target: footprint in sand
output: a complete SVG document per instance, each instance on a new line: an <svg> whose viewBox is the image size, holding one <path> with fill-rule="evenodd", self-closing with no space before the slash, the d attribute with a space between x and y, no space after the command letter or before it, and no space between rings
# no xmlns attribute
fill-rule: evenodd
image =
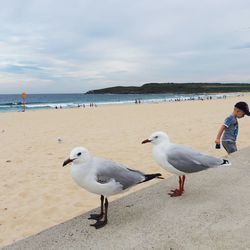
<svg viewBox="0 0 250 250"><path fill-rule="evenodd" d="M18 195L23 198L27 198L28 194L28 192L27 192L23 191L25 192L20 192Z"/></svg>

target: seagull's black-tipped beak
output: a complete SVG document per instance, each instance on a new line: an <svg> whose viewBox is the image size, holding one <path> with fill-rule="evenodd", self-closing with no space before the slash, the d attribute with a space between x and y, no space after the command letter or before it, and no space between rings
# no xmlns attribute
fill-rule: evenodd
<svg viewBox="0 0 250 250"><path fill-rule="evenodd" d="M148 143L152 141L148 139L147 139L143 141L142 140L142 144Z"/></svg>
<svg viewBox="0 0 250 250"><path fill-rule="evenodd" d="M72 162L73 160L69 158L63 162L63 167Z"/></svg>

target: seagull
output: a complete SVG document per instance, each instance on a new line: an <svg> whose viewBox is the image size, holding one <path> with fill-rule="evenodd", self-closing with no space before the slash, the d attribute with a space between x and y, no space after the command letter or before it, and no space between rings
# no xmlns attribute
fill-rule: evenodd
<svg viewBox="0 0 250 250"><path fill-rule="evenodd" d="M145 182L155 178L163 179L160 173L152 174L144 174L143 172L129 168L127 166L114 162L110 160L98 157L92 156L86 148L82 147L77 147L72 150L68 159L64 161L63 166L65 166L70 163L72 163L71 171L71 175L75 182L80 186L90 192L96 194L100 195L101 203L101 210L100 214L91 214L89 218L96 220L96 223L90 225L98 229L106 225L108 221L107 217L108 211L108 197L122 192L137 184Z"/></svg>
<svg viewBox="0 0 250 250"><path fill-rule="evenodd" d="M57 138L58 143L62 143L63 141L64 140L60 137Z"/></svg>
<svg viewBox="0 0 250 250"><path fill-rule="evenodd" d="M156 162L163 168L168 171L179 176L179 188L173 190L168 194L172 197L176 197L182 195L184 191L185 175L205 170L216 167L225 166L230 166L231 164L228 160L214 157L199 152L189 147L182 145L175 144L171 143L167 134L163 132L154 132L150 137L142 142L142 144L149 143L153 143L153 157Z"/></svg>

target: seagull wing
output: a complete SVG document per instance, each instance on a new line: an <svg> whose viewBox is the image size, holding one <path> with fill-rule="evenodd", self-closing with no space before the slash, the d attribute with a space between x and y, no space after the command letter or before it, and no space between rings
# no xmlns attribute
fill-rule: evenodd
<svg viewBox="0 0 250 250"><path fill-rule="evenodd" d="M169 150L167 154L167 159L170 164L177 169L185 173L190 173L202 171L212 167L216 167L222 164L223 164L223 160L212 156L206 155L190 148L182 145L173 144L169 149Z"/></svg>
<svg viewBox="0 0 250 250"><path fill-rule="evenodd" d="M121 184L123 189L124 189L128 188L145 180L145 177L143 172L136 170L131 169L126 166L122 164L116 163L110 160L103 159L99 158L95 159L98 164L96 164L97 168L96 177L97 175L97 181L102 184L107 183L113 180L120 183Z"/></svg>

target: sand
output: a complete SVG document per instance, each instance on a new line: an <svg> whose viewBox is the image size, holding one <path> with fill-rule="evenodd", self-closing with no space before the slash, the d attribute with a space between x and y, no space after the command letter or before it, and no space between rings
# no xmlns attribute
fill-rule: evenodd
<svg viewBox="0 0 250 250"><path fill-rule="evenodd" d="M133 249L140 250L150 249L161 250L240 250L249 249L250 241L250 215L249 211L250 203L250 193L244 191L250 189L250 173L249 169L250 161L250 146L229 156L229 160L233 164L229 167L223 167L186 176L185 194L177 198L168 197L167 192L177 185L178 178L173 176L151 186L110 203L110 210L108 225L99 230L89 226L88 214L100 212L98 208L81 215L3 248L2 250L38 249L47 250L80 250L84 249L119 250Z"/></svg>
<svg viewBox="0 0 250 250"><path fill-rule="evenodd" d="M62 163L68 156L71 149L76 146L85 146L93 154L126 164L132 168L136 168L148 173L155 172L162 172L165 177L170 176L167 172L159 168L153 160L151 152L151 145L142 145L141 141L147 138L152 132L161 130L167 132L173 142L189 145L204 152L214 155L221 156L226 154L224 150L215 150L214 145L214 140L217 132L225 117L231 113L235 103L242 100L250 103L250 95L224 99L200 101L189 101L153 104L101 106L96 108L31 111L23 113L0 113L0 172L1 178L0 201L0 246L6 245L81 214L99 205L99 197L80 188L72 180L70 174L70 167L63 168ZM250 129L249 131L250 118L247 117L239 120L238 148L243 148L249 145ZM124 195L145 187L151 183L144 183L132 189ZM62 143L58 143L58 136L62 139ZM109 200L121 197L117 196ZM154 180L151 184L158 182Z"/></svg>

